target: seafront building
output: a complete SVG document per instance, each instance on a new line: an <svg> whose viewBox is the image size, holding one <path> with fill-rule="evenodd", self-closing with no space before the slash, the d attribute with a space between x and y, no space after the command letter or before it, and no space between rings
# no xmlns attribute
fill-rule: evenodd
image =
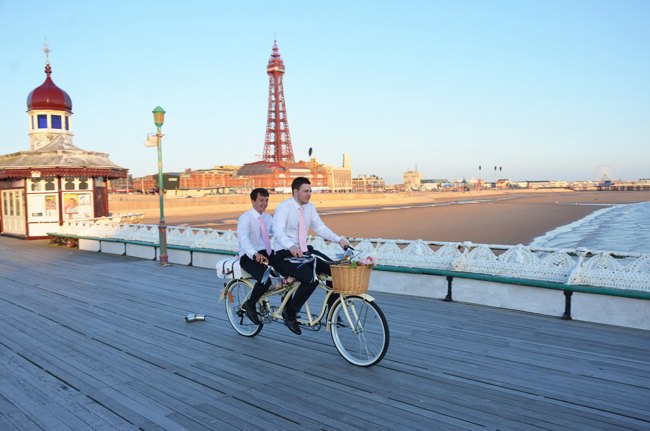
<svg viewBox="0 0 650 431"><path fill-rule="evenodd" d="M365 193L380 193L386 191L386 185L384 179L374 174L369 175L360 175L352 179L352 186L354 192Z"/></svg>
<svg viewBox="0 0 650 431"><path fill-rule="evenodd" d="M413 190L414 191L420 189L422 178L420 173L416 170L410 170L406 171L403 175L403 182L404 186L407 191Z"/></svg>
<svg viewBox="0 0 650 431"><path fill-rule="evenodd" d="M46 54L45 81L28 95L27 102L29 149L0 156L0 233L28 239L46 238L48 232L55 231L66 220L91 219L108 215L108 180L114 178L124 178L128 171L110 161L106 153L83 150L72 144L72 102L70 96L51 81L52 68L49 61L49 51L47 44L44 50Z"/></svg>

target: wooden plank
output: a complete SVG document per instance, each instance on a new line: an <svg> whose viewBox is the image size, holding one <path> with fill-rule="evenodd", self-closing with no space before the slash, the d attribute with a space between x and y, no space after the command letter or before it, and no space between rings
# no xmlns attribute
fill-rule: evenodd
<svg viewBox="0 0 650 431"><path fill-rule="evenodd" d="M0 429L8 431L17 430L15 431L44 429L39 427L37 423L33 421L29 414L24 412L17 406L10 401L4 396L4 395L0 395Z"/></svg>

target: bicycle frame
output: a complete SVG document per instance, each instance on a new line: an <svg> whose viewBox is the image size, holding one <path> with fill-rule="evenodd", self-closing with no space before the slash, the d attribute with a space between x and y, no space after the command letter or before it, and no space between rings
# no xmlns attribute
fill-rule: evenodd
<svg viewBox="0 0 650 431"><path fill-rule="evenodd" d="M311 328L316 327L321 324L324 317L326 317L326 331L330 332L331 316L334 306L338 302L342 302L342 307L347 320L351 327L355 327L356 323L360 317L356 315L356 311L350 312L344 300L348 296L353 296L365 298L369 302L375 301L375 298L366 293L353 295L339 294L339 297L333 302L331 308L327 310L328 301L333 294L335 293L332 288L326 285L323 280L319 280L318 288L325 290L325 294L322 305L318 314L312 314L308 301L304 305L304 310L308 319L298 319L299 323L304 326ZM264 304L264 309L271 310L269 298L273 296L283 295L283 298L279 306L269 314L267 318L282 321L282 312L293 295L299 286L299 282L295 282L290 286L283 287L279 289L271 289L264 294L259 300ZM239 279L249 284L251 279Z"/></svg>

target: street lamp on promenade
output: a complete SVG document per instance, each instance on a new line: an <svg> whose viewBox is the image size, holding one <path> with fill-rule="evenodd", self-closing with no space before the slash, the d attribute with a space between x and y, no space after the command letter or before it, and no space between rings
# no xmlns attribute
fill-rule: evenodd
<svg viewBox="0 0 650 431"><path fill-rule="evenodd" d="M159 244L160 244L160 254L159 258L161 267L169 265L167 251L166 228L164 213L163 178L162 148L161 141L162 136L161 132L161 128L164 123L164 118L165 112L163 108L158 105L152 112L154 116L154 122L157 128L157 132L156 136L158 156L158 188L160 203Z"/></svg>

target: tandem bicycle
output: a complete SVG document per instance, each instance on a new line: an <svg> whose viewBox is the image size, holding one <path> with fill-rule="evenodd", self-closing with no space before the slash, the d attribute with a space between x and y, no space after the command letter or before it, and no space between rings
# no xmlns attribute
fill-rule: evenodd
<svg viewBox="0 0 650 431"><path fill-rule="evenodd" d="M349 276L355 265L349 265L352 249L348 248L340 260L330 262L333 276L317 275L319 283L317 289L323 295L322 306L313 313L307 301L297 319L302 327L318 332L325 323L326 331L330 332L333 343L340 355L351 364L363 367L368 367L379 363L387 352L390 336L387 321L382 311L372 296L366 293L370 271L368 266L366 279L361 281ZM218 277L227 279L220 296L224 300L227 318L236 332L243 336L254 337L262 331L264 325L283 321L282 313L286 305L298 287L300 282L282 276L271 266L266 270L273 283L256 305L260 324L256 324L248 319L242 305L249 298L256 280L239 267L239 261L235 259L224 259L217 264ZM302 259L303 264L314 264L320 256L306 254Z"/></svg>

